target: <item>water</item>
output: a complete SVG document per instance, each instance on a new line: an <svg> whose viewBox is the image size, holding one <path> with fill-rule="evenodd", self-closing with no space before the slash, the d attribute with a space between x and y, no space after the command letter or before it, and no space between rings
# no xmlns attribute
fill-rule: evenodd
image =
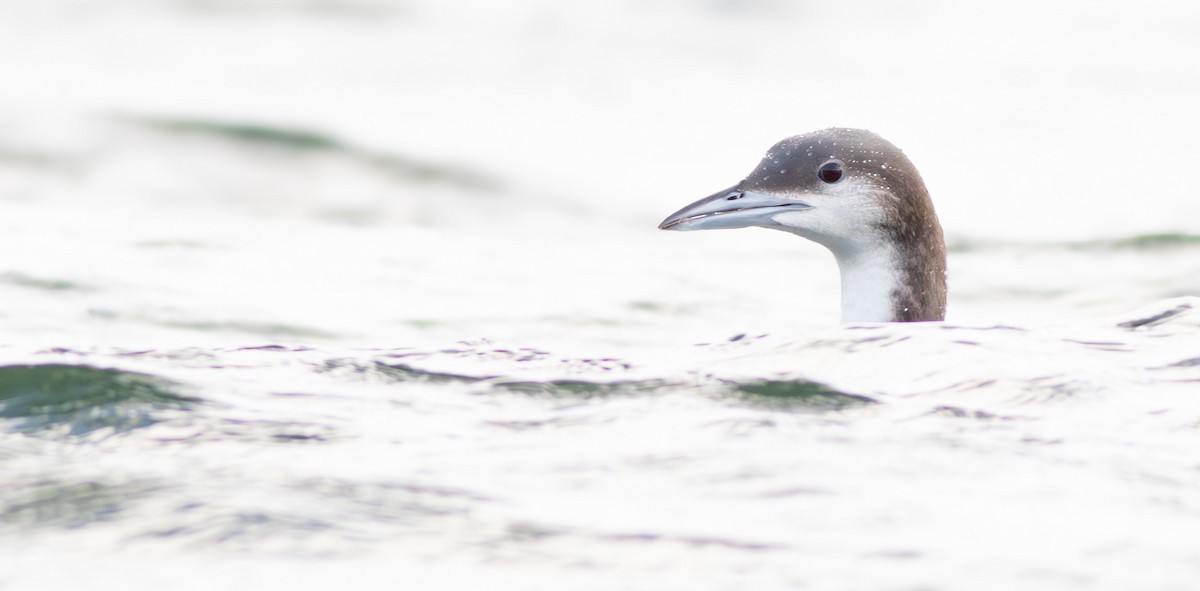
<svg viewBox="0 0 1200 591"><path fill-rule="evenodd" d="M99 9L67 1L0 7L0 50L36 58L7 61L0 129L0 471L0 589L328 587L663 589L1193 589L1200 580L1200 469L1200 211L1187 172L1196 158L1195 8L1006 5L985 17L933 1L891 9L762 1L592 5L348 2L116 2ZM927 178L950 242L951 305L947 324L837 327L837 271L828 252L791 236L763 231L675 234L653 229L667 212L735 182L781 136L834 124L870 127L904 148Z"/></svg>

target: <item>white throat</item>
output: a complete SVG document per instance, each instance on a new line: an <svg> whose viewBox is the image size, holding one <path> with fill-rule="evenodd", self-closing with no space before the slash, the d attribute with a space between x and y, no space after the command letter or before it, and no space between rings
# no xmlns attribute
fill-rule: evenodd
<svg viewBox="0 0 1200 591"><path fill-rule="evenodd" d="M841 274L841 323L888 322L896 320L895 298L901 279L894 250L890 245L885 244L869 249L835 253Z"/></svg>

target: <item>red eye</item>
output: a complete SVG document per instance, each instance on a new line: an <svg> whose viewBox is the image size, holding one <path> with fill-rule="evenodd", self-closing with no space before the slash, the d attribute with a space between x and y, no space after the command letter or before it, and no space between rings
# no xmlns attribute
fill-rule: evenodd
<svg viewBox="0 0 1200 591"><path fill-rule="evenodd" d="M831 160L820 166L817 172L819 178L824 182L830 184L836 183L843 177L844 169L842 164L835 160Z"/></svg>

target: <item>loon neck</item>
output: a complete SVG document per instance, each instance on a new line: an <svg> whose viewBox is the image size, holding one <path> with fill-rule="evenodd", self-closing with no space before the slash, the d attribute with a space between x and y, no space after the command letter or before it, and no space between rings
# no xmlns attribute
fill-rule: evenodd
<svg viewBox="0 0 1200 591"><path fill-rule="evenodd" d="M931 252L921 249L911 252L894 244L884 244L872 248L835 252L841 276L841 323L929 321L943 320L945 309L945 263L942 248L933 248Z"/></svg>
<svg viewBox="0 0 1200 591"><path fill-rule="evenodd" d="M841 276L841 323L880 322L895 321L895 304L892 294L899 288L900 274L896 266L894 249L882 247L870 250L858 250L846 253L835 253Z"/></svg>

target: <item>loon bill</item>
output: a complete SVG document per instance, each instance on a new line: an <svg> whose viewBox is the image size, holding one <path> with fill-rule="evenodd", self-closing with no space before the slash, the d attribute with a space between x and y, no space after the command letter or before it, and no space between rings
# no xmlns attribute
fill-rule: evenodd
<svg viewBox="0 0 1200 591"><path fill-rule="evenodd" d="M944 320L946 302L945 251L942 230L926 188L916 168L900 149L872 132L858 129L832 128L786 138L771 148L757 167L739 184L691 204L668 216L658 228L679 231L760 227L788 231L826 246L836 258L841 274L842 323L936 321Z"/></svg>

